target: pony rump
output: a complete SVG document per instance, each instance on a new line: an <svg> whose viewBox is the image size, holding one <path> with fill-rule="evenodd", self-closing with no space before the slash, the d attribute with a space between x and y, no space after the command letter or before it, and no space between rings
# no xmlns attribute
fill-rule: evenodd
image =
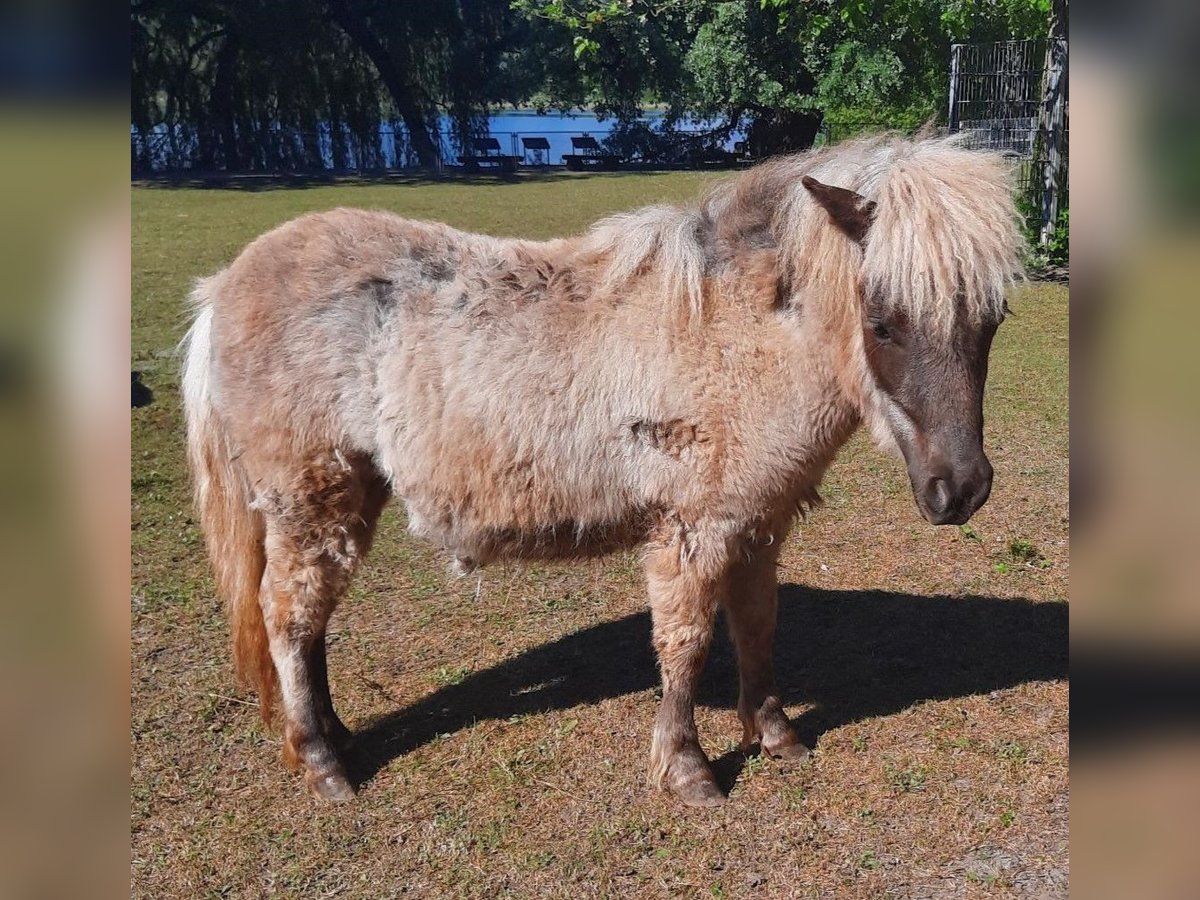
<svg viewBox="0 0 1200 900"><path fill-rule="evenodd" d="M187 431L187 451L194 482L195 501L216 579L218 592L225 604L230 625L236 674L242 682L257 692L263 721L269 721L278 691L278 679L270 653L259 593L265 566L265 529L262 515L252 507L252 492L245 472L231 448L224 428L214 408L211 374L212 318L211 300L221 275L199 281L190 299L198 314L181 345L184 355L182 392Z"/></svg>

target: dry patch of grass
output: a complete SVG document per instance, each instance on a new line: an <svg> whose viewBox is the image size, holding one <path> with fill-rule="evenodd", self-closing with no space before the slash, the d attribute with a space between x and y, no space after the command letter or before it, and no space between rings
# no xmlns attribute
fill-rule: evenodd
<svg viewBox="0 0 1200 900"><path fill-rule="evenodd" d="M686 811L646 787L644 772L657 685L638 567L632 554L584 564L515 566L484 571L482 582L450 579L439 555L406 535L395 509L386 513L373 556L332 622L330 674L343 719L361 735L352 767L364 786L355 804L317 807L278 762L279 738L259 725L254 707L231 683L224 627L186 491L173 346L182 332L188 280L217 268L258 232L309 209L341 205L377 206L499 233L539 236L577 231L603 212L694 194L705 175L569 177L515 184L348 185L264 192L135 189L133 361L155 393L155 404L133 414L133 574L132 891L142 897L362 896L523 897L535 896L850 897L1066 896L1067 868L1067 294L1060 286L1021 288L996 343L988 401L989 450L997 472L994 497L966 529L933 529L915 514L902 467L856 439L833 468L824 491L828 503L795 531L783 557L779 676L792 713L817 753L798 769L736 752L735 668L727 641L719 638L706 674L699 717L705 746L732 792L731 803L715 811Z"/></svg>

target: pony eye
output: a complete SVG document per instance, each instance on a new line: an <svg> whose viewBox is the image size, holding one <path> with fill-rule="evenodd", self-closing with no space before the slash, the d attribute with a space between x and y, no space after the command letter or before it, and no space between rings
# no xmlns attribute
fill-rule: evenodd
<svg viewBox="0 0 1200 900"><path fill-rule="evenodd" d="M891 333L887 326L881 322L875 322L872 326L873 333L878 340L883 341L891 340Z"/></svg>

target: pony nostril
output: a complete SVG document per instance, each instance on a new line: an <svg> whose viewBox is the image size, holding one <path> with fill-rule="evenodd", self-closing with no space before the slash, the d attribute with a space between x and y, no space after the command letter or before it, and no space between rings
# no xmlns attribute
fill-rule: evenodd
<svg viewBox="0 0 1200 900"><path fill-rule="evenodd" d="M993 470L989 462L985 459L974 475L962 489L962 495L967 506L972 511L979 509L987 500L990 494L993 476Z"/></svg>
<svg viewBox="0 0 1200 900"><path fill-rule="evenodd" d="M925 493L925 500L929 511L935 514L942 514L950 507L953 497L949 484L946 480L939 478L933 478L928 482Z"/></svg>
<svg viewBox="0 0 1200 900"><path fill-rule="evenodd" d="M967 495L972 510L977 510L984 505L990 494L992 481L990 477L977 484L972 487Z"/></svg>

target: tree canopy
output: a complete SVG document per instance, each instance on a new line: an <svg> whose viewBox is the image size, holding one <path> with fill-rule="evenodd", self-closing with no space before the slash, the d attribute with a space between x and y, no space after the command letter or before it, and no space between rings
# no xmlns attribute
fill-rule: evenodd
<svg viewBox="0 0 1200 900"><path fill-rule="evenodd" d="M198 166L259 169L312 167L319 160L323 135L338 167L352 150L362 165L378 164L380 122L399 121L416 156L427 166L437 161L434 144L439 117L446 113L464 133L475 127L491 105L523 101L542 82L531 22L511 10L508 0L461 0L457 2L397 3L386 0L136 0L132 7L132 126L144 135L165 123L165 139L189 145Z"/></svg>
<svg viewBox="0 0 1200 900"><path fill-rule="evenodd" d="M391 0L134 0L132 7L132 126L139 135L154 135L199 167L262 170L319 167L326 153L336 166L382 164L378 130L385 121L399 125L412 155L424 166L436 163L438 124L447 117L461 138L485 130L488 111L507 104L528 104L540 109L586 107L629 127L650 107L662 109L667 128L688 117L713 122L716 129L746 128L761 154L808 146L823 122L848 130L869 126L911 127L944 113L949 43L1045 36L1050 0L529 0L450 0L396 3Z"/></svg>

